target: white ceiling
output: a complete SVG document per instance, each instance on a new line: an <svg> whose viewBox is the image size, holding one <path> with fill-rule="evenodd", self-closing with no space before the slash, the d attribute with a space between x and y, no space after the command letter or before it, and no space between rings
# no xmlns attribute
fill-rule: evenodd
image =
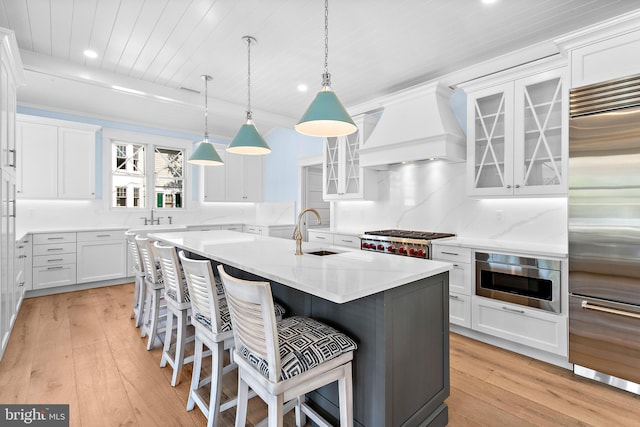
<svg viewBox="0 0 640 427"><path fill-rule="evenodd" d="M241 37L249 34L258 39L251 56L252 105L256 124L264 134L276 126L292 127L304 111L320 86L324 57L324 1L315 0L0 0L0 26L14 30L25 67L26 85L19 90L18 103L201 134L203 123L203 95L182 89L203 91L202 73L214 76L209 85L210 133L230 138L243 122L247 96L247 49ZM329 65L334 90L346 106L353 106L533 44L542 43L579 28L640 8L638 0L500 0L488 6L477 0L332 0L329 6ZM98 59L87 59L82 54L87 47L99 53ZM140 90L135 96L112 86ZM300 83L309 85L306 94L296 90Z"/></svg>

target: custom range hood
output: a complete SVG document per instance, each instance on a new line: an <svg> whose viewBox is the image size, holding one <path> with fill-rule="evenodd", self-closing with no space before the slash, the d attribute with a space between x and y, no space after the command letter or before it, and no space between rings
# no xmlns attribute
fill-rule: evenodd
<svg viewBox="0 0 640 427"><path fill-rule="evenodd" d="M453 91L439 82L435 82L391 97L382 104L383 108L380 118L370 136L359 149L360 167L384 168L391 164L410 162L433 159L443 159L451 161L464 161L466 157L466 142L465 137L457 122L449 103L449 99Z"/></svg>

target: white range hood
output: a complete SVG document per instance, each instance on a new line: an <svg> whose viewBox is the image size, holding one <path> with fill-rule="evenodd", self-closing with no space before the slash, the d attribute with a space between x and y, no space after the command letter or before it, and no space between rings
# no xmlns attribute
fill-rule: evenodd
<svg viewBox="0 0 640 427"><path fill-rule="evenodd" d="M369 137L359 151L360 167L385 167L392 164L433 159L443 159L451 161L464 161L466 157L466 142L465 137L457 122L449 103L449 99L453 91L438 82L436 82L390 98L382 104L383 108L380 119Z"/></svg>

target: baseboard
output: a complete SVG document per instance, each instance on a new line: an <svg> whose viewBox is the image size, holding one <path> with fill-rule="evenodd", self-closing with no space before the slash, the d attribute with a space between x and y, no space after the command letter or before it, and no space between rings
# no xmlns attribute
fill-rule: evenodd
<svg viewBox="0 0 640 427"><path fill-rule="evenodd" d="M131 283L136 279L132 276L123 278L77 284L58 287L47 288L32 290L27 290L25 293L25 298L29 298L63 293L76 291L96 288Z"/></svg>

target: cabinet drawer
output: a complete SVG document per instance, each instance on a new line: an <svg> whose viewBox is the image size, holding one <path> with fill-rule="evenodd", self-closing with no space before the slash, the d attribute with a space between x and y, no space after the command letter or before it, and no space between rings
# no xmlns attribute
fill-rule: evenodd
<svg viewBox="0 0 640 427"><path fill-rule="evenodd" d="M115 240L124 239L124 230L115 230L113 231L102 231L80 232L77 233L77 242L90 241Z"/></svg>
<svg viewBox="0 0 640 427"><path fill-rule="evenodd" d="M471 265L467 263L458 263L454 262L453 267L449 275L449 287L450 291L459 294L468 295L472 295Z"/></svg>
<svg viewBox="0 0 640 427"><path fill-rule="evenodd" d="M336 245L351 247L356 248L360 248L361 242L360 238L352 235L338 234L333 234L333 244Z"/></svg>
<svg viewBox="0 0 640 427"><path fill-rule="evenodd" d="M76 242L72 243L68 243L46 244L37 244L33 246L33 256L55 254L72 253L76 253Z"/></svg>
<svg viewBox="0 0 640 427"><path fill-rule="evenodd" d="M76 242L76 233L75 232L71 233L52 233L38 234L34 234L33 243L36 245L55 243L65 243Z"/></svg>
<svg viewBox="0 0 640 427"><path fill-rule="evenodd" d="M567 355L567 320L566 316L548 313L526 307L474 296L472 306L472 329L545 351L565 356Z"/></svg>
<svg viewBox="0 0 640 427"><path fill-rule="evenodd" d="M33 267L39 267L66 264L76 263L76 253L61 253L59 254L55 254L35 256L33 258Z"/></svg>
<svg viewBox="0 0 640 427"><path fill-rule="evenodd" d="M244 232L254 234L262 234L262 230L261 227L245 225L244 230Z"/></svg>
<svg viewBox="0 0 640 427"><path fill-rule="evenodd" d="M308 234L308 241L311 242L319 242L327 244L333 244L333 236L332 234L324 233L320 233L309 231Z"/></svg>
<svg viewBox="0 0 640 427"><path fill-rule="evenodd" d="M448 246L432 245L432 259L437 259L445 261L455 262L470 263L471 261L471 248Z"/></svg>
<svg viewBox="0 0 640 427"><path fill-rule="evenodd" d="M451 324L459 325L464 327L471 328L471 297L467 295L463 295L451 292L449 296L449 319Z"/></svg>
<svg viewBox="0 0 640 427"><path fill-rule="evenodd" d="M76 283L76 263L72 264L69 264L57 266L43 267L34 268L33 271L32 286L34 290L38 289L62 286L74 284Z"/></svg>

